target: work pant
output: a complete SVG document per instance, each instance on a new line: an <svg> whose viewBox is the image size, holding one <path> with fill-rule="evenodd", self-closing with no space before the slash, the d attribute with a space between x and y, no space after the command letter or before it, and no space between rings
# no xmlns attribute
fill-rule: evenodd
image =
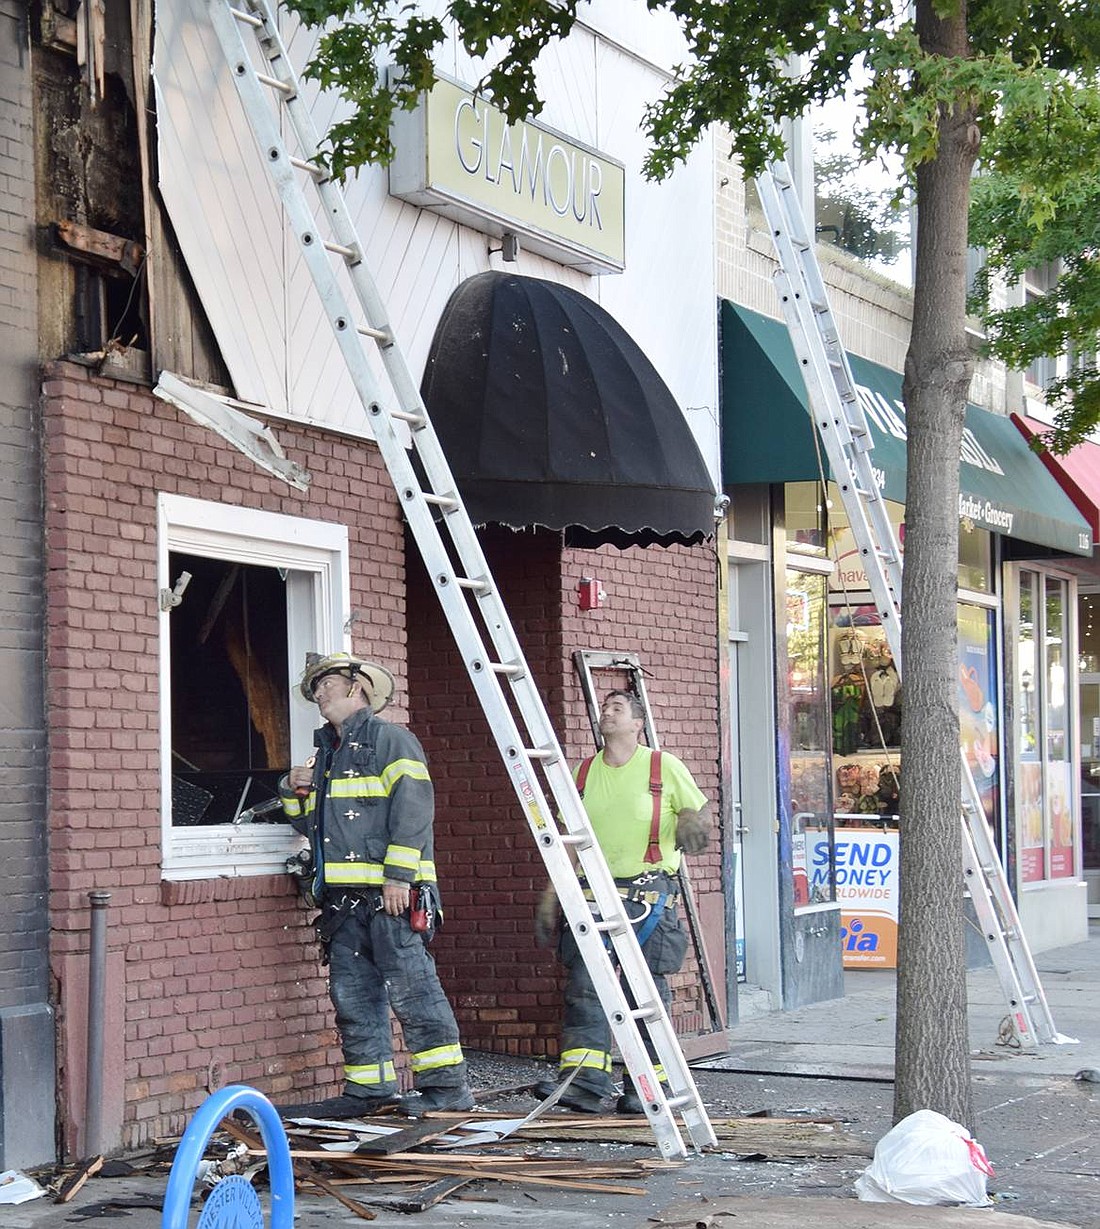
<svg viewBox="0 0 1100 1229"><path fill-rule="evenodd" d="M606 1098L611 1092L611 1029L589 973L570 930L565 927L558 952L568 971L564 997L564 1013L559 1064L560 1074L564 1078L580 1067L571 1086L583 1088ZM673 906L664 909L656 926L642 945L642 952L666 1011L670 1009L672 996L665 976L680 970L686 953L688 938ZM626 912L633 918L645 910L636 902L625 901ZM646 1035L647 1047L652 1061L657 1057ZM635 1007L628 987L624 986L628 999Z"/></svg>
<svg viewBox="0 0 1100 1229"><path fill-rule="evenodd" d="M400 1021L416 1088L463 1086L467 1076L454 1014L440 984L433 959L426 949L423 935L410 929L408 914L395 918L380 910L370 910L365 900L343 918L328 944L329 986L345 1058L345 1092L351 1095L379 1096L397 1091L389 1009Z"/></svg>

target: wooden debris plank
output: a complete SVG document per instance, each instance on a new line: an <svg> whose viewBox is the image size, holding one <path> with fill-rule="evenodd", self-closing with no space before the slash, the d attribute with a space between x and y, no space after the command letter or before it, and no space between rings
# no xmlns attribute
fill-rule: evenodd
<svg viewBox="0 0 1100 1229"><path fill-rule="evenodd" d="M497 1181L551 1186L563 1189L572 1189L614 1194L645 1195L645 1189L632 1186L622 1186L559 1176L540 1176L522 1171L491 1169L475 1169L471 1174L471 1168L455 1165L423 1166L423 1171L438 1176L446 1175L490 1179ZM377 1161L372 1163L382 1165L392 1163L392 1161ZM575 1167L571 1172L576 1173Z"/></svg>
<svg viewBox="0 0 1100 1229"><path fill-rule="evenodd" d="M579 1173L589 1177L628 1177L640 1171L631 1164L566 1161L533 1161L516 1157L486 1158L480 1164L477 1158L471 1158L469 1162L419 1154L403 1156L364 1159L362 1163L367 1167L387 1170L394 1168L405 1173L411 1168L424 1173L445 1173L468 1172L491 1174L494 1169L514 1169L521 1164L526 1174L575 1176Z"/></svg>
<svg viewBox="0 0 1100 1229"><path fill-rule="evenodd" d="M68 1203L81 1189L89 1178L99 1172L103 1165L104 1159L102 1154L79 1162L75 1171L64 1181L57 1194L54 1202L58 1204Z"/></svg>
<svg viewBox="0 0 1100 1229"><path fill-rule="evenodd" d="M404 1197L393 1197L385 1201L385 1207L390 1210L406 1213L420 1213L436 1205L446 1198L469 1184L472 1180L459 1177L448 1177L431 1183L415 1194Z"/></svg>
<svg viewBox="0 0 1100 1229"><path fill-rule="evenodd" d="M326 1179L317 1173L315 1167L304 1161L294 1165L294 1172L300 1181L309 1183L334 1198L343 1206L361 1219L368 1220L376 1219L377 1214L362 1204L346 1195Z"/></svg>

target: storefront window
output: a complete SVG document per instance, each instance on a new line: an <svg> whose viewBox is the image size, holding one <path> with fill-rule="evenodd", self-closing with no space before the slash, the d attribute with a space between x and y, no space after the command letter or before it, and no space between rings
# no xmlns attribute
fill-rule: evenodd
<svg viewBox="0 0 1100 1229"><path fill-rule="evenodd" d="M958 582L960 587L978 593L992 593L992 534L963 522L960 525Z"/></svg>
<svg viewBox="0 0 1100 1229"><path fill-rule="evenodd" d="M789 665L790 794L789 805L792 818L792 855L793 897L796 908L835 901L835 864L829 760L829 732L830 710L825 671L826 613L826 574L792 568L787 571L787 646Z"/></svg>
<svg viewBox="0 0 1100 1229"><path fill-rule="evenodd" d="M1016 688L1018 713L1017 771L1020 881L1025 884L1072 877L1076 874L1076 826L1073 809L1072 765L1066 666L1068 584L1065 580L1022 568L1019 579L1018 639Z"/></svg>
<svg viewBox="0 0 1100 1229"><path fill-rule="evenodd" d="M812 550L824 554L826 543L826 531L829 491L833 491L833 483L825 487L819 482L788 483L784 488L784 519L788 544L794 550Z"/></svg>

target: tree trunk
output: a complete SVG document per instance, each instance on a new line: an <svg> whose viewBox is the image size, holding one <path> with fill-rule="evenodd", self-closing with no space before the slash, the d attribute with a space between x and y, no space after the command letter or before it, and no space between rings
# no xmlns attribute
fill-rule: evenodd
<svg viewBox="0 0 1100 1229"><path fill-rule="evenodd" d="M901 781L901 873L896 1030L895 1121L920 1108L933 1109L969 1127L973 1124L968 1043L961 837L960 737L957 692L957 621L958 503L960 446L972 364L965 333L967 222L970 178L978 146L972 113L960 108L941 113L938 155L917 170L917 235L913 325L904 381L908 441L902 643L904 688ZM951 18L937 18L932 0L916 0L917 26L924 51L953 56L967 55L965 0Z"/></svg>

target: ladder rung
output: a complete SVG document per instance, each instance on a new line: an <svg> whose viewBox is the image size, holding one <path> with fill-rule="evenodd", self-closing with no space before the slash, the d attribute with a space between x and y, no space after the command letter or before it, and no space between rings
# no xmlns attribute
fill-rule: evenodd
<svg viewBox="0 0 1100 1229"><path fill-rule="evenodd" d="M423 493L423 497L426 503L440 507L446 510L452 509L458 506L458 500L451 496L442 496L425 493Z"/></svg>
<svg viewBox="0 0 1100 1229"><path fill-rule="evenodd" d="M426 420L423 414L411 411L403 411L398 409L390 410L390 416L395 419L406 422L416 429L423 428L426 424ZM378 330L364 330L364 331L372 335L378 334Z"/></svg>
<svg viewBox="0 0 1100 1229"><path fill-rule="evenodd" d="M563 845L573 847L583 851L592 847L593 841L590 835L583 833L562 833L558 838Z"/></svg>
<svg viewBox="0 0 1100 1229"><path fill-rule="evenodd" d="M517 678L522 677L525 673L524 667L519 664L511 663L497 662L491 664L490 669L495 673L500 674L510 678Z"/></svg>
<svg viewBox="0 0 1100 1229"><path fill-rule="evenodd" d="M621 919L601 920L594 922L594 926L596 930L602 933L614 935L624 933L628 928L629 924Z"/></svg>
<svg viewBox="0 0 1100 1229"><path fill-rule="evenodd" d="M368 325L361 325L356 327L359 334L385 344L392 344L392 333L387 329L376 328ZM423 416L414 412L404 412L394 411L394 417L403 417L410 421L423 422Z"/></svg>
<svg viewBox="0 0 1100 1229"><path fill-rule="evenodd" d="M251 26L254 28L260 28L263 24L262 19L255 15L236 8L230 8L230 12L233 17L240 22Z"/></svg>
<svg viewBox="0 0 1100 1229"><path fill-rule="evenodd" d="M282 93L289 98L294 95L295 91L294 86L277 78L257 72L255 74L257 80L263 84Z"/></svg>
<svg viewBox="0 0 1100 1229"><path fill-rule="evenodd" d="M630 1016L637 1021L647 1022L659 1017L659 1013L655 1005L651 1005L647 1007L637 1008L631 1011Z"/></svg>
<svg viewBox="0 0 1100 1229"><path fill-rule="evenodd" d="M328 177L324 169L314 162L292 157L289 160L292 166L297 169L305 172L318 180L322 180Z"/></svg>
<svg viewBox="0 0 1100 1229"><path fill-rule="evenodd" d="M670 1109L677 1109L687 1105L694 1105L694 1098L686 1094L681 1094L672 1096L667 1098L667 1104Z"/></svg>
<svg viewBox="0 0 1100 1229"><path fill-rule="evenodd" d="M326 241L323 246L332 254L339 255L343 257L350 262L359 262L362 258L361 253L357 247Z"/></svg>
<svg viewBox="0 0 1100 1229"><path fill-rule="evenodd" d="M487 581L483 579L463 578L456 577L455 583L462 588L479 593L485 593L491 591L491 587Z"/></svg>
<svg viewBox="0 0 1100 1229"><path fill-rule="evenodd" d="M530 748L525 751L529 758L534 760L553 761L557 759L558 753L556 749L552 748Z"/></svg>

